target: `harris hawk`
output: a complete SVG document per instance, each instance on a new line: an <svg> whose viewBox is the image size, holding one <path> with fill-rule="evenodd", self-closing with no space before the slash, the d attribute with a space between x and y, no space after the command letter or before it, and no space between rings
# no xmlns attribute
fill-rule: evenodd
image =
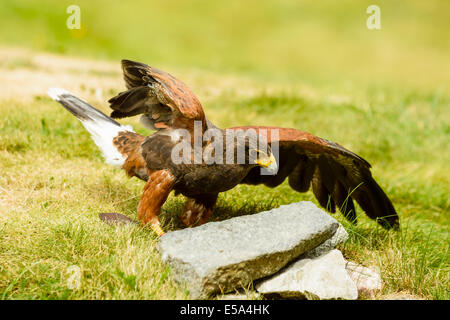
<svg viewBox="0 0 450 320"><path fill-rule="evenodd" d="M162 206L172 190L187 197L180 219L186 227L199 225L207 222L220 193L234 188L238 184L264 185L275 188L287 179L291 188L299 192L307 192L312 185L312 192L321 206L332 212L338 208L348 220L356 224L355 200L365 213L385 228L399 228L399 218L390 200L371 175L369 162L338 144L295 129L287 128L250 126L221 129L208 120L198 99L185 84L168 73L145 64L122 59L122 68L127 90L110 99L110 106L113 110L110 117L65 90L53 88L47 93L78 118L90 133L94 141L101 150L107 164L123 167L128 176L146 181L138 207L138 219L142 225L149 225L160 237L163 233L158 217ZM146 137L133 131L131 127L122 125L111 118L131 117L141 114L141 124L157 132ZM184 161L175 161L173 154L179 155L179 145L191 147L181 157ZM247 138L239 139L241 132L256 131L257 139ZM239 149L244 152L244 161L236 161ZM228 132L235 132L237 138L227 139ZM215 139L204 139L213 130ZM231 162L227 150L232 150ZM276 145L277 153L271 150ZM219 158L226 161L215 161ZM212 141L217 143L212 147Z"/></svg>

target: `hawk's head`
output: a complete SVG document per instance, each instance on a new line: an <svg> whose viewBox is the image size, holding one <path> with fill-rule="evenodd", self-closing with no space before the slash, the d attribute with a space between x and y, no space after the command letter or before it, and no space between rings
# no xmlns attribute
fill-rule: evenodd
<svg viewBox="0 0 450 320"><path fill-rule="evenodd" d="M277 173L278 169L277 162L270 146L264 137L251 130L233 130L236 139L234 140L237 159L237 163L246 165L259 166L265 169L266 173L272 175ZM229 145L228 141L226 145Z"/></svg>

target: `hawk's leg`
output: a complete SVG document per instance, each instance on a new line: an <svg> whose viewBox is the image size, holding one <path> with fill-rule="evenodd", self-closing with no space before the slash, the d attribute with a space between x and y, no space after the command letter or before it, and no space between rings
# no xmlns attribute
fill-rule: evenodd
<svg viewBox="0 0 450 320"><path fill-rule="evenodd" d="M185 204L182 215L181 214L180 219L186 227L198 226L207 222L210 216L214 206L217 200L218 194L208 194L206 195L200 195L193 198L188 198Z"/></svg>
<svg viewBox="0 0 450 320"><path fill-rule="evenodd" d="M175 178L169 170L160 170L158 171L150 172L148 181L145 185L141 199L138 206L138 218L143 226L149 225L154 232L159 236L163 235L164 231L162 230L158 216L160 214L162 205L163 205L172 189L175 181Z"/></svg>

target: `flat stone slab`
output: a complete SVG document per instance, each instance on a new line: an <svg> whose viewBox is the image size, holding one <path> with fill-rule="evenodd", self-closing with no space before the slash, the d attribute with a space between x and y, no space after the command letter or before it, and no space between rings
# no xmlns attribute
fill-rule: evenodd
<svg viewBox="0 0 450 320"><path fill-rule="evenodd" d="M289 261L314 248L334 235L339 225L337 221L311 202L305 201L282 206L278 208L252 215L242 216L219 222L211 222L201 226L166 233L160 239L158 245L163 261L169 264L175 280L186 285L192 298L206 298L215 293L225 293L237 288L245 287L254 280L271 275L285 266Z"/></svg>
<svg viewBox="0 0 450 320"><path fill-rule="evenodd" d="M301 259L290 265L273 276L263 280L255 286L257 291L265 295L291 299L295 298L300 299L320 300L339 299L346 299L353 300L358 298L358 289L355 283L350 277L346 269L346 262L339 250L334 249L326 253L321 256L310 259L306 258Z"/></svg>

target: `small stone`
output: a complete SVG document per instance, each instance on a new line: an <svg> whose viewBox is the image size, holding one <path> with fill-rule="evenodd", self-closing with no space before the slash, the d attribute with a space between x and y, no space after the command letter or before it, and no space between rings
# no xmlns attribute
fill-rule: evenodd
<svg viewBox="0 0 450 320"><path fill-rule="evenodd" d="M261 296L258 292L254 291L253 291L245 293L245 292L233 294L228 294L220 296L217 297L218 300L257 300L261 298Z"/></svg>
<svg viewBox="0 0 450 320"><path fill-rule="evenodd" d="M348 261L346 265L346 269L350 277L355 283L358 289L359 295L367 295L373 298L375 292L382 289L382 282L379 269L365 267L356 263Z"/></svg>
<svg viewBox="0 0 450 320"><path fill-rule="evenodd" d="M254 280L271 275L302 254L316 247L334 234L338 226L338 222L311 202L299 202L256 214L238 217L219 222L211 222L198 227L185 229L167 233L160 238L158 245L163 261L169 264L175 280L186 285L192 298L206 298L215 293L232 291L236 288L244 288Z"/></svg>
<svg viewBox="0 0 450 320"><path fill-rule="evenodd" d="M140 224L136 221L125 215L118 213L99 213L99 218L106 223L110 225L132 224L134 224L138 225Z"/></svg>
<svg viewBox="0 0 450 320"><path fill-rule="evenodd" d="M386 295L381 297L382 300L426 300L425 298L415 295L405 292L398 292L400 293L395 293Z"/></svg>
<svg viewBox="0 0 450 320"><path fill-rule="evenodd" d="M356 285L349 276L345 268L346 262L339 250L334 249L321 256L313 258L305 258L298 260L283 270L256 285L257 291L265 295L290 299L294 298L315 300L342 299L353 300L358 298L358 291Z"/></svg>

